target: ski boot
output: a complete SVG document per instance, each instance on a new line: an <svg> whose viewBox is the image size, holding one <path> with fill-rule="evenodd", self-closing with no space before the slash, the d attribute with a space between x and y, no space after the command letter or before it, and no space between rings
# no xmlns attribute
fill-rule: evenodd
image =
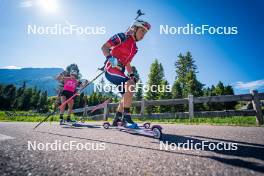
<svg viewBox="0 0 264 176"><path fill-rule="evenodd" d="M112 125L113 126L118 126L118 122L121 122L122 114L121 112L117 112L115 115Z"/></svg>
<svg viewBox="0 0 264 176"><path fill-rule="evenodd" d="M67 118L66 122L68 123L72 123L73 124L77 122L75 120L71 120L70 116L67 116Z"/></svg>
<svg viewBox="0 0 264 176"><path fill-rule="evenodd" d="M133 122L131 118L131 114L129 113L125 113L123 117L123 121L125 125L125 127L134 129L138 129L139 128L137 124L138 123Z"/></svg>
<svg viewBox="0 0 264 176"><path fill-rule="evenodd" d="M59 124L62 125L63 125L64 121L63 116L64 115L60 114L60 119Z"/></svg>

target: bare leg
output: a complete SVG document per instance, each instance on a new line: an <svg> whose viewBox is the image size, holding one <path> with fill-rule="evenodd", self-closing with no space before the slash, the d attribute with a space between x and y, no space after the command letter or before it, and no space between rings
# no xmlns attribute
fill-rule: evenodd
<svg viewBox="0 0 264 176"><path fill-rule="evenodd" d="M134 90L132 86L135 85L134 81L130 80L125 83L125 88L126 92L122 95L122 98L117 109L118 112L123 112L125 107L130 107L132 103L133 93L132 91Z"/></svg>
<svg viewBox="0 0 264 176"><path fill-rule="evenodd" d="M132 90L133 92L134 88L133 86L135 85L134 81L130 80L126 82L125 87L126 92L125 93L122 98L123 106L123 108L130 108L132 103L133 94Z"/></svg>
<svg viewBox="0 0 264 176"><path fill-rule="evenodd" d="M130 80L125 84L126 91L122 99L123 101L123 111L124 109L123 121L126 123L135 125L133 124L136 124L132 121L131 116L130 109L132 102L134 87L135 84L134 81Z"/></svg>
<svg viewBox="0 0 264 176"><path fill-rule="evenodd" d="M125 110L125 108L128 109L130 108L132 102L133 92L132 93L133 89L131 88L129 89L130 86L134 84L134 82L130 80L126 82L124 87L125 87L126 92L122 95L122 98L118 106L117 111L115 115L114 121L113 122L113 126L117 126L117 122L122 118L122 115Z"/></svg>
<svg viewBox="0 0 264 176"><path fill-rule="evenodd" d="M68 117L70 117L73 109L74 101L73 99L69 101L68 104L69 109L68 112Z"/></svg>
<svg viewBox="0 0 264 176"><path fill-rule="evenodd" d="M122 98L120 102L119 103L117 110L118 112L122 112L122 114L124 109L123 104L124 104L123 99L124 95L122 95Z"/></svg>
<svg viewBox="0 0 264 176"><path fill-rule="evenodd" d="M65 105L61 107L60 110L60 114L64 114L65 108L66 105ZM61 96L61 104L62 104L66 101L66 97L65 96Z"/></svg>

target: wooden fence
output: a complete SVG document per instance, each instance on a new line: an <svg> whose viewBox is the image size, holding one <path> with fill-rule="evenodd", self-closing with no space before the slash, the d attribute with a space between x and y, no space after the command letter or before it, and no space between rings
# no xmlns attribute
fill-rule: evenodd
<svg viewBox="0 0 264 176"><path fill-rule="evenodd" d="M264 100L264 93L259 93L255 89L249 93L251 94L231 95L216 96L204 97L194 97L193 95L189 95L188 98L180 99L153 100L134 101L131 106L141 107L140 114L134 114L131 116L147 116L151 118L187 118L191 119L195 117L215 117L238 116L256 116L256 122L259 126L263 124L263 113L261 105L261 100ZM215 111L208 111L194 112L194 104L209 103L218 103L235 102L238 101L251 101L253 105L253 110L237 110ZM165 113L145 114L145 108L148 106L174 105L179 105L181 104L188 105L188 112ZM107 120L109 116L114 115L109 113L109 108L116 108L118 105L118 103L109 103L100 109L104 109L104 113L100 115L95 115L94 117L103 117L104 120ZM92 110L95 106L88 106L84 108L75 109L74 112L77 113L83 112L86 116L88 111Z"/></svg>

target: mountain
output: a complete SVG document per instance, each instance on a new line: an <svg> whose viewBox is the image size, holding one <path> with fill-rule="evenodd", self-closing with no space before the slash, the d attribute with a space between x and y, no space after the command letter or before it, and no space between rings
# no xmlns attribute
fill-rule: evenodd
<svg viewBox="0 0 264 176"><path fill-rule="evenodd" d="M58 81L55 80L56 75L57 75L63 71L63 69L61 68L22 68L20 69L0 69L0 84L13 84L19 87L23 85L23 82L26 82L26 86L28 87L32 87L36 86L39 89L43 91L47 91L49 96L53 96L57 94L56 90L58 86ZM93 84L91 84L85 89L85 93L89 95L93 92Z"/></svg>

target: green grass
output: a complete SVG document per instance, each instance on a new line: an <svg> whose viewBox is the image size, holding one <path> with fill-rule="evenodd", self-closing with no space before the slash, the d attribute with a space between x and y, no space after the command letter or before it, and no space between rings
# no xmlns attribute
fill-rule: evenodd
<svg viewBox="0 0 264 176"><path fill-rule="evenodd" d="M0 121L4 121L6 122L10 121L15 122L39 122L43 120L43 119L47 117L44 115L28 116L6 116L6 114L2 111L0 111ZM49 117L48 121L59 121L59 115L54 115ZM72 115L72 119L77 120L81 119L79 118L81 117L73 116ZM21 113L22 115L22 113L25 114L29 112L25 112L19 111L20 112L15 112L19 114ZM85 121L94 121L96 120L88 119ZM66 118L66 117L67 116L63 117Z"/></svg>
<svg viewBox="0 0 264 176"><path fill-rule="evenodd" d="M211 117L206 118L196 117L191 120L185 118L185 119L162 119L151 119L146 117L144 118L134 118L133 120L138 123L149 122L153 123L166 124L181 124L192 125L207 124L212 125L239 126L257 126L256 124L256 120L255 116L238 116L234 117ZM110 117L108 121L112 121L112 119ZM261 126L264 127L264 125Z"/></svg>
<svg viewBox="0 0 264 176"><path fill-rule="evenodd" d="M139 119L134 119L139 122L145 121L149 121L155 123L175 124L185 124L194 125L203 124L220 125L224 125L243 126L257 126L256 123L256 118L253 116L238 116L234 117L211 117L205 118L197 117L190 120L188 119L151 119L145 118L141 120Z"/></svg>
<svg viewBox="0 0 264 176"><path fill-rule="evenodd" d="M235 117L226 117L202 118L198 117L191 119L193 120L185 119L150 119L146 117L142 118L134 118L135 121L139 123L146 122L146 121L154 123L169 124L183 124L196 125L200 124L221 125L242 126L257 126L256 123L256 118L253 116L244 116L246 117L241 116L237 116ZM39 122L43 120L46 116L42 116L38 115L34 116L6 116L4 112L0 110L0 121L4 121L25 122ZM58 115L54 115L49 118L48 121L59 121L59 117ZM88 119L85 121L92 122L96 121L97 120ZM73 116L73 119L78 120L81 118L79 117ZM113 121L110 117L108 121Z"/></svg>

